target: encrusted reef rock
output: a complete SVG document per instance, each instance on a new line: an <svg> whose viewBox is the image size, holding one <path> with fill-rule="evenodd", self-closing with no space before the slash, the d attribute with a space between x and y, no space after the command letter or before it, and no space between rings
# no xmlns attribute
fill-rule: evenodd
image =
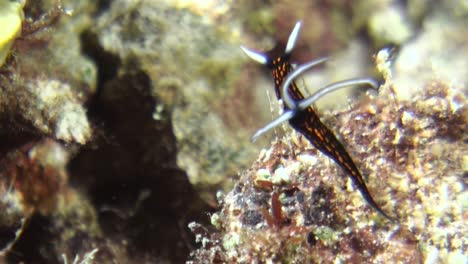
<svg viewBox="0 0 468 264"><path fill-rule="evenodd" d="M105 15L98 16L97 9L109 11L108 7L100 6L95 2L63 1L66 8L52 1L53 9L43 1L28 1L24 9L23 35L15 40L10 53L0 70L0 207L5 213L0 214L0 263L88 263L93 257L96 263L122 262L129 263L181 262L185 260L193 241L186 226L188 222L201 217L211 209L199 197L187 178L187 174L176 165L176 143L169 112L156 112L163 105L154 92L152 82L145 68L130 64L138 60L129 59L123 54L115 54L113 49L106 50L98 39L94 22L90 17L94 15L112 24L114 20ZM127 12L114 8L119 15ZM165 11L178 10L167 6ZM156 39L159 32L152 35L146 32ZM144 37L132 43L140 43ZM127 39L136 40L134 35Z"/></svg>
<svg viewBox="0 0 468 264"><path fill-rule="evenodd" d="M466 105L466 36L464 26L466 9L455 3L451 4L426 1L359 1L352 7L356 16L353 25L367 26L370 39L377 47L390 42L401 45L401 53L392 53L386 48L376 55L377 69L386 80L377 95L366 97L346 109L323 114L322 119L340 138L360 170L367 176L365 180L372 195L383 210L397 219L397 223L390 222L370 208L347 176L336 164L313 147L300 135L292 131L276 138L270 146L262 151L250 169L241 173L235 187L226 195L219 194L220 211L211 215L212 226L207 227L194 222L189 225L201 247L192 252L189 263L449 263L467 263L468 253L466 231L468 193L466 189L468 139L468 109ZM341 64L326 71L336 72L338 68L356 67L355 61L343 60ZM395 55L394 70L389 66ZM314 83L305 77L305 84Z"/></svg>
<svg viewBox="0 0 468 264"><path fill-rule="evenodd" d="M411 0L407 1L244 1L124 0L102 1L45 0L41 1L0 0L0 263L181 263L187 260L200 263L222 262L227 263L286 262L409 263L466 263L466 191L467 157L466 62L466 6L460 1ZM304 76L304 84L312 89L334 80L368 75L370 58L379 45L391 41L402 46L393 73L388 67L385 52L376 57L387 81L378 94L364 98L347 109L321 115L328 126L336 131L366 178L369 189L383 210L399 220L398 224L389 222L369 207L341 169L293 131L278 129L272 144L258 155L258 146L249 142L250 133L273 116L266 88L273 84L239 50L240 43L263 51L285 43L290 28L299 18L304 26L292 60L301 63L322 55L333 56L327 65L316 69L316 75ZM346 96L333 95L332 104L346 106ZM221 189L228 193L217 197L220 203L217 210L214 192Z"/></svg>
<svg viewBox="0 0 468 264"><path fill-rule="evenodd" d="M29 16L22 23L22 34L12 45L14 51L2 65L0 77L0 126L2 134L21 131L27 131L32 134L47 136L70 143L86 144L91 138L92 130L86 112L84 104L93 93L95 88L96 70L90 61L81 55L80 50L78 36L72 33L70 29L77 30L83 25L82 20L67 20L68 23L60 27L56 27L60 17L67 16L63 10L56 5L45 11L38 2L30 2L24 7Z"/></svg>
<svg viewBox="0 0 468 264"><path fill-rule="evenodd" d="M247 162L254 157L255 149L248 140L249 130L254 119L251 115L238 114L239 108L244 107L243 103L253 101L249 86L237 84L241 71L241 62L246 59L234 41L238 39L235 29L219 26L209 18L211 13L204 13L204 18L190 11L190 4L187 8L162 1L142 1L138 3L134 1L121 0L114 1L107 12L98 17L96 27L89 30L89 35L95 35L103 49L119 58L119 63L113 63L118 74L135 71L145 72L151 83L151 95L158 103L153 110L153 120L157 122L169 120L172 124L177 146L177 165L186 171L190 181L208 200L214 201L215 189L231 187L231 182L224 180L236 174L239 167L247 167ZM252 103L250 108L255 109L256 104ZM252 109L251 113L258 112Z"/></svg>
<svg viewBox="0 0 468 264"><path fill-rule="evenodd" d="M69 175L65 169L70 157L70 152L61 144L49 139L43 140L33 140L27 144L18 147L6 153L0 164L0 206L2 213L0 220L2 235L0 257L5 257L10 262L18 262L18 256L6 254L12 252L28 252L27 260L38 260L44 258L38 252L56 252L57 256L61 254L72 255L87 249L92 250L93 246L88 244L78 248L74 243L72 238L79 236L95 237L100 231L96 224L96 213L85 197L74 189L69 186ZM52 237L64 243L42 243L40 239L50 239ZM34 242L37 251L32 250L28 247ZM50 255L49 262L53 259Z"/></svg>
<svg viewBox="0 0 468 264"><path fill-rule="evenodd" d="M192 253L192 263L222 262L237 263L271 262L276 263L330 263L338 261L349 263L387 263L391 262L418 263L429 260L447 263L463 263L466 258L466 202L467 194L465 187L467 139L466 128L468 113L465 96L460 89L440 80L429 81L411 100L400 100L392 91L393 84L389 79L376 97L367 99L353 106L348 110L337 112L325 118L338 132L360 169L368 176L367 185L378 203L387 213L398 219L398 224L387 221L367 205L348 177L330 160L311 146L303 137L293 131L273 142L270 148L263 150L251 168L243 173L233 190L220 199L221 210L210 217L217 231L209 232L193 222L190 226L203 246Z"/></svg>

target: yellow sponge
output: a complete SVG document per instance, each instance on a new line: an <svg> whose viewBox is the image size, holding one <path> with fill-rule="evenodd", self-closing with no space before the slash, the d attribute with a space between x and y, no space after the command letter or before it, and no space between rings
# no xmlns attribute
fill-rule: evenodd
<svg viewBox="0 0 468 264"><path fill-rule="evenodd" d="M11 46L14 40L21 32L21 24L24 17L23 11L23 7L26 0L20 1L0 0L0 62L0 66L3 64Z"/></svg>

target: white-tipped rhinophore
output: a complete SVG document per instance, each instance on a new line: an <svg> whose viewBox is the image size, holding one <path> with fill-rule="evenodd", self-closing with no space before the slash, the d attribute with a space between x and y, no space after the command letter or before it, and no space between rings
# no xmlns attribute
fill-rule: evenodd
<svg viewBox="0 0 468 264"><path fill-rule="evenodd" d="M290 54L294 48L297 42L298 37L301 26L301 22L299 20L295 25L289 36L287 44L285 50L285 54Z"/></svg>
<svg viewBox="0 0 468 264"><path fill-rule="evenodd" d="M268 59L264 54L257 52L254 51L247 48L243 46L241 46L242 51L249 57L255 61L261 64L265 65L268 63Z"/></svg>

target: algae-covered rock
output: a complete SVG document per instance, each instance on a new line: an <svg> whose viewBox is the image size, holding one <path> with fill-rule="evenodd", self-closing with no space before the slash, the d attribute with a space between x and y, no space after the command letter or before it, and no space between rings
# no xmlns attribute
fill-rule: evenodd
<svg viewBox="0 0 468 264"><path fill-rule="evenodd" d="M3 91L1 106L6 111L12 111L20 113L24 119L36 129L44 134L50 134L59 139L69 142L77 142L83 144L90 139L91 133L91 129L84 109L76 95L68 83L64 83L57 80L40 79L40 78L21 85L11 86L8 83Z"/></svg>
<svg viewBox="0 0 468 264"><path fill-rule="evenodd" d="M245 166L253 156L254 148L248 140L249 126L255 119L238 114L240 104L252 97L249 87L237 84L240 77L243 57L237 45L233 43L233 35L226 28L189 11L183 6L154 1L144 1L137 5L131 1L115 1L111 6L109 12L99 18L96 30L104 49L117 55L121 60L120 73L140 70L145 72L151 80L151 93L157 103L154 107L154 121L170 120L177 140L177 165L186 171L191 182L201 190L203 195L209 200L217 188L225 188L231 184L226 179L236 174L239 168ZM121 13L122 6L126 6L131 12Z"/></svg>
<svg viewBox="0 0 468 264"><path fill-rule="evenodd" d="M79 39L77 35L72 33L71 27L76 30L78 24L59 7L56 7L44 12L36 21L28 17L23 24L22 36L14 42L13 49L14 53L9 62L2 66L2 71L0 77L0 126L5 134L11 126L16 131L26 130L31 133L51 136L69 143L78 143L83 144L89 141L91 137L91 128L83 105L95 89L96 71L94 65L80 53ZM25 6L27 10L38 8L41 4L33 1ZM63 17L65 27L56 27L60 17ZM75 28L70 25L75 24Z"/></svg>
<svg viewBox="0 0 468 264"><path fill-rule="evenodd" d="M400 45L408 40L413 34L414 29L409 20L402 6L392 6L373 13L370 19L368 27L370 36L376 40L375 46L382 46L389 43Z"/></svg>
<svg viewBox="0 0 468 264"><path fill-rule="evenodd" d="M0 205L2 209L2 215L0 222L2 229L2 244L0 255L6 256L11 263L17 256L7 255L10 251L23 250L28 247L27 243L41 227L42 224L53 222L47 229L49 236L42 236L43 240L54 236L61 237L63 243L56 243L56 256L70 251L70 241L80 233L88 234L91 238L99 234L94 210L80 193L70 187L66 168L69 158L69 152L64 146L51 140L46 140L37 142L31 142L7 153L0 163ZM49 245L43 244L36 244L40 250L48 250ZM87 250L84 248L73 246L73 251ZM26 258L33 260L42 256L31 255ZM30 248L25 250L31 252Z"/></svg>
<svg viewBox="0 0 468 264"><path fill-rule="evenodd" d="M216 230L211 232L196 223L189 225L201 247L191 253L190 263L222 262L235 263L269 262L274 263L385 263L390 262L413 263L463 263L467 262L466 225L466 166L468 109L466 103L466 83L463 73L465 60L464 37L461 18L447 19L447 8L432 13L423 15L423 30L412 39L407 35L400 41L402 53L388 47L375 55L377 70L386 79L377 96L367 97L343 110L336 110L329 114L323 114L322 119L337 133L358 166L366 177L366 183L377 202L385 212L397 219L397 224L388 221L368 206L351 181L336 164L310 145L308 141L295 132L278 137L269 148L262 150L252 167L242 173L235 187L228 194L218 196L222 208L210 218ZM431 23L449 23L451 27L431 27ZM450 47L460 53L451 53L443 47ZM432 69L434 63L445 66ZM355 67L352 62L341 67ZM439 36L431 42L428 36ZM412 27L402 22L404 27Z"/></svg>
<svg viewBox="0 0 468 264"><path fill-rule="evenodd" d="M233 263L268 262L296 263L321 262L329 263L338 261L349 262L372 263L400 261L404 263L418 263L433 257L444 263L466 252L464 202L468 193L464 186L462 160L468 147L466 143L466 123L468 119L468 111L464 94L458 88L442 81L434 80L427 83L411 101L396 99L390 89L390 82L382 87L379 96L354 105L348 110L333 113L335 120L333 124L360 168L368 176L367 185L381 207L390 215L399 219L397 224L387 221L368 206L343 172L331 161L315 149L301 136L294 132L273 142L271 148L263 151L251 168L243 173L238 183L221 201L222 209L216 215L217 231L212 234L201 234L193 224L191 228L205 240L204 247L192 253L192 262L201 263L214 260L211 256L217 256L217 260ZM271 174L277 174L280 169L288 174L288 180L274 181L264 177L258 182L258 177L267 171ZM318 162L306 162L313 159Z"/></svg>
<svg viewBox="0 0 468 264"><path fill-rule="evenodd" d="M30 211L26 210L22 204L21 200L21 196L16 189L13 188L12 182L3 175L0 179L0 209L2 213L0 220L1 239L0 240L0 260L9 251L16 241L20 238L27 220L30 215Z"/></svg>
<svg viewBox="0 0 468 264"><path fill-rule="evenodd" d="M453 17L447 18L448 14L440 11L429 17L423 23L423 31L417 36L401 48L401 51L395 62L394 76L395 76L394 82L398 84L396 87L396 93L401 97L405 97L410 98L434 75L442 79L451 81L454 85L461 86L465 89L468 82L468 62L463 54L468 54L468 31L466 27L459 18Z"/></svg>
<svg viewBox="0 0 468 264"><path fill-rule="evenodd" d="M242 263L262 262L285 263L335 262L360 263L466 263L466 174L467 168L465 42L466 6L460 1L215 1L151 0L79 1L65 0L25 1L2 1L15 9L0 9L0 20L7 19L13 26L0 29L0 189L0 263L180 263L187 260L202 263ZM399 220L399 224L390 223L370 208L345 174L333 163L285 125L270 135L276 139L263 150L248 141L252 132L277 114L278 106L272 98L270 76L248 60L238 48L241 43L261 51L282 46L296 20L302 20L304 26L292 61L302 63L321 56L330 56L329 62L300 81L310 91L339 79L368 76L373 47L391 41L401 44L401 53L392 53L389 48L375 56L386 82L379 94L345 102L351 93L328 95L335 107L331 115L318 104L318 112L325 122L340 138L364 175L370 191L383 210ZM397 58L392 68L392 56Z"/></svg>

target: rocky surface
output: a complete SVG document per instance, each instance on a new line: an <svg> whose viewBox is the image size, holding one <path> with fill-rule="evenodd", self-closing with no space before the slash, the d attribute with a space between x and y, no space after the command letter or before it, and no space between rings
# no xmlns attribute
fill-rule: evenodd
<svg viewBox="0 0 468 264"><path fill-rule="evenodd" d="M466 175L467 169L466 122L466 5L461 1L338 1L306 2L144 0L86 1L0 1L0 6L14 7L0 11L11 27L0 32L0 211L0 263L114 263L251 262L274 261L308 262L312 260L355 262L466 263ZM388 80L379 93L367 96L354 90L328 96L318 106L323 120L337 133L364 174L371 192L385 211L399 219L399 224L391 224L370 209L339 168L286 126L255 144L248 142L253 131L276 116L280 108L273 98L271 78L241 53L240 44L264 51L284 43L293 24L300 18L304 24L293 60L303 62L325 55L333 57L327 65L304 77L304 85L310 90L336 80L369 75L374 69L371 58L381 46L392 42L400 47L401 53L394 53L393 69L384 52L377 55L378 69Z"/></svg>
<svg viewBox="0 0 468 264"><path fill-rule="evenodd" d="M468 115L465 96L458 89L438 80L429 81L415 97L413 101L401 100L390 90L390 79L377 97L365 100L345 111L336 112L327 118L335 127L360 167L368 177L367 183L373 195L384 210L399 220L397 224L389 222L369 207L344 173L331 161L311 146L308 141L294 132L278 139L268 149L264 149L251 168L243 173L233 190L219 199L223 209L211 216L212 224L217 228L216 232L208 233L195 223L190 224L197 236L202 248L192 253L193 263L219 262L240 263L264 262L297 263L332 263L338 261L350 263L381 263L399 261L403 263L421 263L425 260L446 263L463 263L466 258L466 215L463 209L467 194L464 179L467 147L466 126Z"/></svg>

